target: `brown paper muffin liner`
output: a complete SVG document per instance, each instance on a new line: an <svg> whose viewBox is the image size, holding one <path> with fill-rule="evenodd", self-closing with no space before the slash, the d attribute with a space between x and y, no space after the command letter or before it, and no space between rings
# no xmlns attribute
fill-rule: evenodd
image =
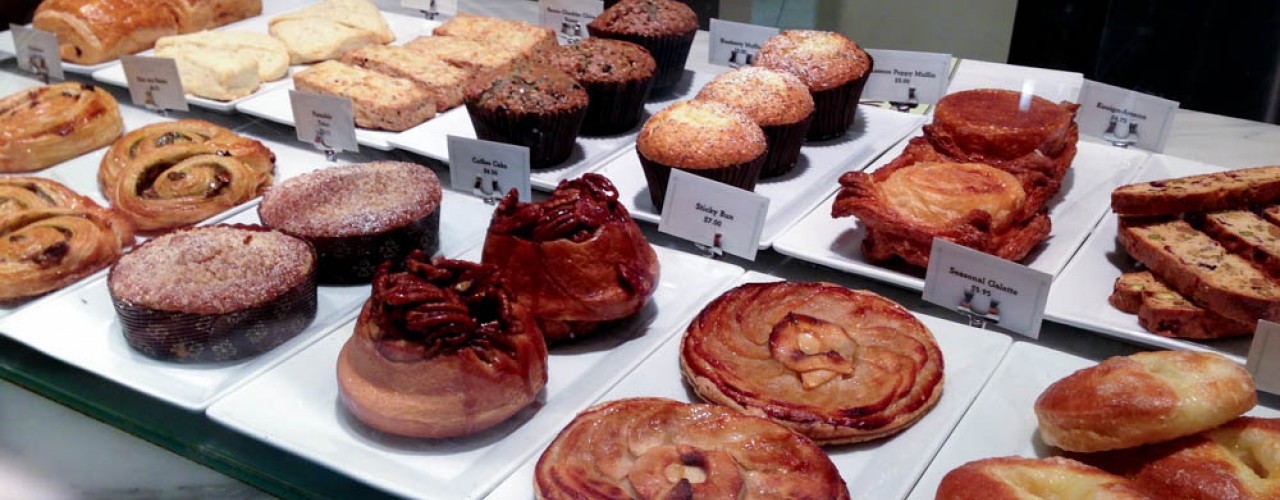
<svg viewBox="0 0 1280 500"><path fill-rule="evenodd" d="M404 260L413 250L420 249L427 255L432 255L439 249L438 237L440 216L438 207L434 212L407 225L380 233L347 237L313 238L295 235L312 243L317 253L318 281L323 284L357 284L370 283L378 266L388 260L399 262Z"/></svg>
<svg viewBox="0 0 1280 500"><path fill-rule="evenodd" d="M861 94L874 67L874 62L872 59L865 74L861 77L834 88L812 93L815 104L815 109L813 122L805 138L810 141L833 139L844 135L854 123Z"/></svg>
<svg viewBox="0 0 1280 500"><path fill-rule="evenodd" d="M611 135L627 131L635 127L641 121L642 111L655 77L651 77L623 82L594 82L580 81L588 93L589 102L581 131L582 135L595 136Z"/></svg>
<svg viewBox="0 0 1280 500"><path fill-rule="evenodd" d="M789 172L794 168L799 156L808 131L813 120L813 112L809 116L796 123L762 127L767 143L767 150L765 160L760 173L760 178L768 178L780 176Z"/></svg>
<svg viewBox="0 0 1280 500"><path fill-rule="evenodd" d="M645 48L655 59L657 66L651 91L659 91L670 87L678 83L683 74L687 58L696 33L696 29L686 34L677 34L661 36L645 36L621 33L613 33L589 28L589 36L620 40L635 43Z"/></svg>
<svg viewBox="0 0 1280 500"><path fill-rule="evenodd" d="M467 107L477 138L529 147L531 168L545 168L561 164L571 155L586 114L587 106L575 109L542 113L516 113L509 110L497 111L488 111L481 107L469 102Z"/></svg>
<svg viewBox="0 0 1280 500"><path fill-rule="evenodd" d="M753 191L759 177L761 168L768 153L766 153L749 162L717 168L703 169L681 169L692 174L750 191ZM637 151L649 188L652 202L657 211L661 213L671 172L674 167L668 166L649 159Z"/></svg>

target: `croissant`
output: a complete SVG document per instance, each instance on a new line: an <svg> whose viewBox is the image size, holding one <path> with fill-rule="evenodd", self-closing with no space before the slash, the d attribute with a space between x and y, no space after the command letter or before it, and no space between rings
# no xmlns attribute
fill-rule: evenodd
<svg viewBox="0 0 1280 500"><path fill-rule="evenodd" d="M117 102L110 93L92 85L73 82L64 82L15 93L0 100L0 172L29 172L45 168L107 145L117 138L124 128Z"/></svg>
<svg viewBox="0 0 1280 500"><path fill-rule="evenodd" d="M660 272L656 254L618 198L618 192L606 177L596 174L587 174L579 179L563 181L546 201L520 204L513 189L504 199L494 213L483 249L482 261L506 271L507 285L537 319L549 343L561 342L593 334L605 323L636 314L655 291Z"/></svg>
<svg viewBox="0 0 1280 500"><path fill-rule="evenodd" d="M141 231L158 231L190 225L234 207L261 194L271 182L275 156L261 142L239 136L224 128L201 120L180 120L151 125L130 132L113 144L101 161L98 177L99 185L114 207L133 219Z"/></svg>
<svg viewBox="0 0 1280 500"><path fill-rule="evenodd" d="M115 212L104 208L52 180L32 177L2 177L0 181L0 300L11 300L35 296L61 288L110 265L134 242L133 227L129 220Z"/></svg>
<svg viewBox="0 0 1280 500"><path fill-rule="evenodd" d="M391 261L383 264L374 277L372 294L362 309L353 334L339 353L337 372L342 403L357 419L376 429L398 435L438 438L472 434L504 421L529 404L546 383L547 348L534 320L506 289L492 266L438 258L428 262L421 251L414 251L403 263L403 270L393 270Z"/></svg>

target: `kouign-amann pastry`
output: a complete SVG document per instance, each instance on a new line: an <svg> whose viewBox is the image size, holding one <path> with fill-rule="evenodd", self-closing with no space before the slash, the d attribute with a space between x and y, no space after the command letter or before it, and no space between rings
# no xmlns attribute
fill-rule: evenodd
<svg viewBox="0 0 1280 500"><path fill-rule="evenodd" d="M57 164L111 143L122 133L123 125L117 102L109 92L92 85L73 82L63 82L19 92L0 99L0 172L10 173L35 171Z"/></svg>
<svg viewBox="0 0 1280 500"><path fill-rule="evenodd" d="M161 38L155 44L155 56L175 59L184 90L189 94L212 99L228 101L252 94L264 82L277 80L285 76L288 70L290 57L287 49L282 42L266 34L243 31L207 31Z"/></svg>
<svg viewBox="0 0 1280 500"><path fill-rule="evenodd" d="M857 105L863 89L873 70L873 59L854 42L838 33L812 30L787 30L765 41L757 54L753 65L794 74L807 85L814 101L814 117L806 135L809 140L826 140L844 136L856 120Z"/></svg>
<svg viewBox="0 0 1280 500"><path fill-rule="evenodd" d="M336 61L324 61L296 74L293 78L296 90L351 98L355 124L360 127L397 131L406 130L433 117L438 106L428 91L408 79L395 77Z"/></svg>
<svg viewBox="0 0 1280 500"><path fill-rule="evenodd" d="M521 204L515 189L509 193L495 211L483 248L483 262L510 271L506 277L508 287L537 320L549 344L591 335L609 322L629 317L639 312L657 288L660 272L656 254L619 199L617 190L605 176L589 173L578 179L563 181L547 200Z"/></svg>
<svg viewBox="0 0 1280 500"><path fill-rule="evenodd" d="M623 0L605 10L587 26L590 37L614 39L634 43L645 48L655 59L657 69L652 87L654 91L661 91L672 87L681 80L692 43L699 26L697 14L687 5L675 0Z"/></svg>
<svg viewBox="0 0 1280 500"><path fill-rule="evenodd" d="M128 219L115 212L101 207L88 198L80 195L53 180L31 177L0 177L0 302L35 296L64 287L110 265L134 242L134 227Z"/></svg>
<svg viewBox="0 0 1280 500"><path fill-rule="evenodd" d="M508 47L492 45L484 42L451 36L422 36L408 42L403 47L432 58L438 59L459 68L479 72L486 72L498 70L518 60L526 59L526 56Z"/></svg>
<svg viewBox="0 0 1280 500"><path fill-rule="evenodd" d="M969 462L949 472L940 482L935 496L936 500L1000 500L1053 499L1141 500L1157 498L1149 495L1132 481L1071 459L1056 457L1037 459L1018 457L1000 457Z"/></svg>
<svg viewBox="0 0 1280 500"><path fill-rule="evenodd" d="M412 163L383 161L323 169L290 179L266 192L257 210L264 225L313 243L318 256L319 280L323 283L367 283L381 263L388 260L401 261L416 249L433 254L438 246L441 194L440 182L429 168Z"/></svg>
<svg viewBox="0 0 1280 500"><path fill-rule="evenodd" d="M89 65L103 62L150 48L161 37L213 28L233 21L259 15L262 9L261 0L45 0L37 7L33 20L34 27L57 35L62 59L69 62Z"/></svg>
<svg viewBox="0 0 1280 500"><path fill-rule="evenodd" d="M260 142L240 136L227 129L204 121L187 119L150 125L130 132L115 142L102 159L98 174L99 185L114 208L129 216L142 231L158 231L190 225L232 208L261 194L271 182L275 155Z"/></svg>
<svg viewBox="0 0 1280 500"><path fill-rule="evenodd" d="M589 103L582 130L585 135L604 135L618 133L632 129L640 120L645 102L652 84L656 65L652 56L640 46L623 41L598 38L589 38L574 44L558 47L550 53L549 64L567 73L583 85L589 96Z"/></svg>
<svg viewBox="0 0 1280 500"><path fill-rule="evenodd" d="M529 147L530 167L543 168L557 165L567 160L572 153L585 116L588 103L588 94L578 82L568 75L547 65L530 62L518 62L499 71L473 79L467 91L467 107L477 138Z"/></svg>
<svg viewBox="0 0 1280 500"><path fill-rule="evenodd" d="M1256 329L1256 321L1244 322L1230 319L1196 305L1148 271L1123 273L1115 282L1114 290L1108 301L1121 311L1137 315L1141 326L1151 332L1167 337L1206 339L1252 334Z"/></svg>
<svg viewBox="0 0 1280 500"><path fill-rule="evenodd" d="M107 285L129 346L151 358L177 362L208 362L237 360L273 349L303 331L315 317L317 304L314 250L304 241L260 226L220 225L181 230L154 238L122 257L110 272Z"/></svg>
<svg viewBox="0 0 1280 500"><path fill-rule="evenodd" d="M507 48L535 61L544 61L546 56L558 46L556 35L551 29L524 22L497 18L471 15L466 13L461 13L441 25L433 29L432 35L455 37L482 42L491 46Z"/></svg>
<svg viewBox="0 0 1280 500"><path fill-rule="evenodd" d="M677 169L750 191L754 189L767 152L767 143L763 130L745 114L729 105L712 101L693 100L678 102L658 112L646 122L637 139L636 149L645 175L654 207L661 210L672 168Z"/></svg>
<svg viewBox="0 0 1280 500"><path fill-rule="evenodd" d="M426 91L436 106L435 111L439 113L460 105L465 101L465 86L474 75L471 70L457 67L433 57L402 47L392 47L377 45L371 45L343 54L341 62L398 78L408 79Z"/></svg>
<svg viewBox="0 0 1280 500"><path fill-rule="evenodd" d="M719 405L687 404L660 398L634 398L607 402L583 411L563 429L538 460L534 475L535 495L540 499L606 498L611 499L654 498L790 498L847 500L850 495L836 468L822 450L803 437L768 420L742 415Z"/></svg>
<svg viewBox="0 0 1280 500"><path fill-rule="evenodd" d="M269 23L269 34L279 39L288 47L292 64L303 64L333 59L348 51L368 45L390 43L396 39L375 4L365 0L325 0L296 11L273 17Z"/></svg>
<svg viewBox="0 0 1280 500"><path fill-rule="evenodd" d="M759 67L745 67L719 75L701 89L696 99L717 101L739 108L761 127L766 136L768 153L760 174L762 178L779 176L790 172L796 163L814 114L814 101L805 84L794 75Z"/></svg>
<svg viewBox="0 0 1280 500"><path fill-rule="evenodd" d="M491 266L462 261L439 259L429 261L417 250L394 269L389 261L375 275L371 297L365 303L351 338L344 345L338 357L337 376L342 404L360 421L383 432L414 437L442 438L472 434L501 423L528 405L547 382L547 350L534 320L503 285L497 270Z"/></svg>
<svg viewBox="0 0 1280 500"><path fill-rule="evenodd" d="M1199 352L1157 351L1110 358L1095 366L1078 371L1048 387L1036 401L1035 408L1041 437L1045 443L1069 451L1090 452L1120 449L1161 442L1211 429L1242 415L1256 404L1257 398L1252 378L1243 367L1219 355Z"/></svg>
<svg viewBox="0 0 1280 500"><path fill-rule="evenodd" d="M681 346L681 367L686 379L701 398L748 414L772 419L824 445L858 442L889 436L913 424L937 403L943 388L943 356L930 331L904 308L872 292L852 290L828 283L775 282L742 285L727 292L704 308L688 327Z"/></svg>

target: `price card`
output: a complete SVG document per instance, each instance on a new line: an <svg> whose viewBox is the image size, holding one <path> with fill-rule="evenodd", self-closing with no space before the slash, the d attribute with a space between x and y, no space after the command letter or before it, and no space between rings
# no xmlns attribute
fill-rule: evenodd
<svg viewBox="0 0 1280 500"><path fill-rule="evenodd" d="M455 17L458 12L458 0L401 0L401 6L405 8L417 10L423 12L428 19L435 19L438 17Z"/></svg>
<svg viewBox="0 0 1280 500"><path fill-rule="evenodd" d="M358 151L351 100L347 98L290 90L290 101L298 140L312 144L317 148L327 152Z"/></svg>
<svg viewBox="0 0 1280 500"><path fill-rule="evenodd" d="M189 110L175 59L126 55L120 57L130 93L133 104L153 109L172 109L184 111Z"/></svg>
<svg viewBox="0 0 1280 500"><path fill-rule="evenodd" d="M1037 339L1052 280L1051 275L935 237L932 245L923 296L924 300L971 317L977 321L996 324L1001 328Z"/></svg>
<svg viewBox="0 0 1280 500"><path fill-rule="evenodd" d="M725 252L750 260L754 260L769 207L769 198L761 195L679 170L672 170L663 204L659 231L703 245L720 248Z"/></svg>
<svg viewBox="0 0 1280 500"><path fill-rule="evenodd" d="M556 32L558 41L562 44L571 44L588 37L587 26L593 19L603 11L603 0L538 0L539 23L543 26L551 29Z"/></svg>
<svg viewBox="0 0 1280 500"><path fill-rule="evenodd" d="M951 61L951 54L875 49L866 49L874 61L873 70L864 88L860 99L870 101L883 101L913 105L920 104L935 104L946 92Z"/></svg>
<svg viewBox="0 0 1280 500"><path fill-rule="evenodd" d="M467 138L451 135L447 137L451 186L456 190L471 193L490 202L496 201L513 188L518 190L519 201L526 202L531 200L530 168L529 151L527 147L504 143Z"/></svg>
<svg viewBox="0 0 1280 500"><path fill-rule="evenodd" d="M1120 147L1135 147L1160 153L1165 146L1175 113L1179 106L1178 102L1101 83L1085 80L1081 89L1079 101L1081 106L1076 120L1081 133L1100 138Z"/></svg>
<svg viewBox="0 0 1280 500"><path fill-rule="evenodd" d="M10 31L14 41L18 65L23 70L41 75L47 81L60 81L65 79L60 56L59 45L56 35L50 32L13 24L9 24Z"/></svg>
<svg viewBox="0 0 1280 500"><path fill-rule="evenodd" d="M1246 367L1255 380L1258 389L1273 394L1280 394L1280 325L1266 320L1259 320L1248 354Z"/></svg>
<svg viewBox="0 0 1280 500"><path fill-rule="evenodd" d="M778 28L728 21L712 18L710 22L710 30L709 63L736 68L752 64L758 51L765 41L779 33Z"/></svg>

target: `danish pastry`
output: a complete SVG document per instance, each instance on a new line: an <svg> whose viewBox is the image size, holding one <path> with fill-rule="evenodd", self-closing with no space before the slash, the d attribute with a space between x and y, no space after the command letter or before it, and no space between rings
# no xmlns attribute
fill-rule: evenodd
<svg viewBox="0 0 1280 500"><path fill-rule="evenodd" d="M1144 499L1156 498L1148 495L1130 480L1070 459L1059 457L1036 459L1017 457L998 457L969 462L949 472L941 481L935 496L935 500L1002 500L1083 498L1103 500Z"/></svg>
<svg viewBox="0 0 1280 500"><path fill-rule="evenodd" d="M98 176L99 185L114 207L130 217L142 231L158 231L190 225L234 207L261 194L271 182L275 158L273 153L258 141L242 137L222 127L200 120L180 120L150 125L130 132L113 144L101 161Z"/></svg>
<svg viewBox="0 0 1280 500"><path fill-rule="evenodd" d="M768 420L746 416L716 405L688 404L660 398L635 398L607 402L583 411L558 435L536 463L534 482L536 496L540 499L615 498L774 498L849 499L847 488L829 458L809 440Z"/></svg>
<svg viewBox="0 0 1280 500"><path fill-rule="evenodd" d="M73 82L64 82L19 92L0 99L0 172L8 173L36 171L45 168L107 145L117 138L123 130L123 124L117 103L110 93L91 85Z"/></svg>
<svg viewBox="0 0 1280 500"><path fill-rule="evenodd" d="M872 292L853 290L827 283L781 282L743 285L727 292L703 309L688 327L681 346L681 369L698 396L751 415L770 418L824 445L867 441L896 433L913 424L936 404L943 387L943 357L930 331L906 309Z"/></svg>
<svg viewBox="0 0 1280 500"><path fill-rule="evenodd" d="M161 37L213 28L230 22L261 14L262 0L44 0L36 10L32 21L35 28L55 33L59 41L62 60L79 64L96 64L150 48Z"/></svg>

